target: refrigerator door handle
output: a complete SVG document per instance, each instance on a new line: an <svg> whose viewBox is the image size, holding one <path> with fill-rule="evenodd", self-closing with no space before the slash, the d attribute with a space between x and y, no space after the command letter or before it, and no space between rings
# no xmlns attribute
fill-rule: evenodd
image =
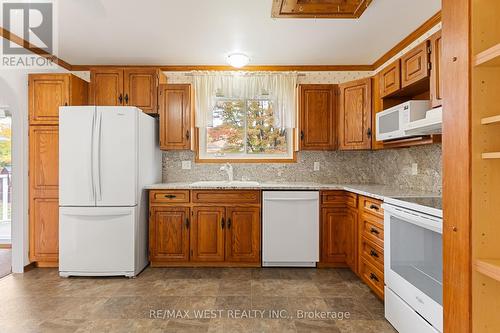
<svg viewBox="0 0 500 333"><path fill-rule="evenodd" d="M101 132L102 124L102 114L103 113L99 112L99 116L97 134L97 200L100 201L102 200L102 196L101 177L101 147L102 141L101 143L102 131Z"/></svg>
<svg viewBox="0 0 500 333"><path fill-rule="evenodd" d="M90 197L90 201L95 201L95 193L94 172L93 168L94 162L94 139L95 119L96 115L94 110L92 119L91 128L91 132L90 153L90 169L89 167L90 175L90 186L91 190Z"/></svg>

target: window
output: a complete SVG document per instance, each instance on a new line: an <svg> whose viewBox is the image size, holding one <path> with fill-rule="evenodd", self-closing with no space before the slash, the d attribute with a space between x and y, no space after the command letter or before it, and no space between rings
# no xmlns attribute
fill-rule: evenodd
<svg viewBox="0 0 500 333"><path fill-rule="evenodd" d="M199 155L200 159L280 159L293 159L292 130L275 127L275 116L273 108L273 100L264 98L254 99L232 98L217 98L213 109L211 126L200 130L200 136Z"/></svg>

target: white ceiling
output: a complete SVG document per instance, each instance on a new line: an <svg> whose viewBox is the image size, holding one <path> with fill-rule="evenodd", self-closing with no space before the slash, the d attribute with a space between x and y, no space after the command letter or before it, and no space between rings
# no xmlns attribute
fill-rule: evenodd
<svg viewBox="0 0 500 333"><path fill-rule="evenodd" d="M252 65L320 65L371 64L438 11L441 6L441 0L374 0L359 20L299 19L274 19L270 18L272 0L64 0L58 1L59 21L59 57L72 64L101 64L224 65L227 54L238 51L250 56Z"/></svg>

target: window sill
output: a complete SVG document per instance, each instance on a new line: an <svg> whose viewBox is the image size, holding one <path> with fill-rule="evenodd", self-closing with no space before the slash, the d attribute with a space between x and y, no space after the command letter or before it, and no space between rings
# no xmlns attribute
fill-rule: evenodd
<svg viewBox="0 0 500 333"><path fill-rule="evenodd" d="M297 155L295 151L292 158L276 159L233 159L229 158L205 159L200 159L198 154L196 154L195 161L197 163L216 163L220 164L225 163L270 163L268 164L275 163L297 163Z"/></svg>

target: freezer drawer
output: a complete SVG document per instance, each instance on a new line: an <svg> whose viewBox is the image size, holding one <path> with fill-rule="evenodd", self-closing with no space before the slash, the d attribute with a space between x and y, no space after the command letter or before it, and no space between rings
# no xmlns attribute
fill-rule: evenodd
<svg viewBox="0 0 500 333"><path fill-rule="evenodd" d="M59 257L59 268L61 276L80 275L121 275L134 276L134 266L135 232L137 211L137 207L60 207L59 214L59 242L60 246Z"/></svg>
<svg viewBox="0 0 500 333"><path fill-rule="evenodd" d="M319 259L319 192L305 191L265 191L263 194L263 266L310 266L314 267Z"/></svg>

